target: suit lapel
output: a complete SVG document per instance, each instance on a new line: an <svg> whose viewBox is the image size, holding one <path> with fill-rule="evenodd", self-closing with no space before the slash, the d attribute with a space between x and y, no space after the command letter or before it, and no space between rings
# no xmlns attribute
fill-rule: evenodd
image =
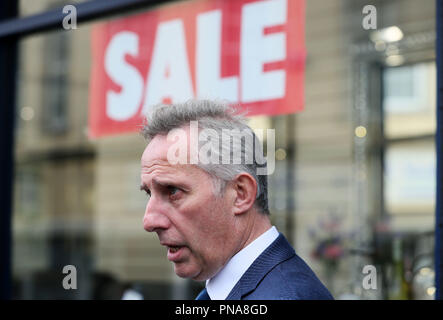
<svg viewBox="0 0 443 320"><path fill-rule="evenodd" d="M239 300L244 296L254 290L266 274L270 271L277 265L295 255L295 252L284 236L280 233L276 240L259 256L247 270L231 291L226 300Z"/></svg>

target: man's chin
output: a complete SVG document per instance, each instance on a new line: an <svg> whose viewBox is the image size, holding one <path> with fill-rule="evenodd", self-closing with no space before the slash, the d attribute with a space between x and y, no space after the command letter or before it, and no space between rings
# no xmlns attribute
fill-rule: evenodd
<svg viewBox="0 0 443 320"><path fill-rule="evenodd" d="M174 270L177 276L181 278L186 278L186 279L190 278L191 279L196 280L195 278L199 276L201 272L189 267L189 266L184 265L184 263L174 263Z"/></svg>

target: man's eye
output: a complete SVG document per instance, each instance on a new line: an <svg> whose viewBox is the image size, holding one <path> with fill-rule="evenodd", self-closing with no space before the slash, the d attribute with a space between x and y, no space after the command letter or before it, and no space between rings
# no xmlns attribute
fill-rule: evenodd
<svg viewBox="0 0 443 320"><path fill-rule="evenodd" d="M173 186L169 186L167 188L170 196L171 195L176 195L178 193L179 189Z"/></svg>

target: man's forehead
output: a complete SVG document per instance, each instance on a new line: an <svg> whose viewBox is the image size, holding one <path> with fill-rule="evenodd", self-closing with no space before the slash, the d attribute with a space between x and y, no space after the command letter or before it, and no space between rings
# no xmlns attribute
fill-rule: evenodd
<svg viewBox="0 0 443 320"><path fill-rule="evenodd" d="M166 136L156 135L150 142L146 147L144 151L141 159L142 165L154 161L160 161L167 162L167 151L170 146L170 142L166 140Z"/></svg>
<svg viewBox="0 0 443 320"><path fill-rule="evenodd" d="M142 156L142 164L155 160L168 161L168 150L172 147L175 149L179 145L181 145L181 150L185 152L185 156L189 158L189 150L191 141L190 138L190 131L189 125L185 125L181 127L176 129L175 129L167 134L159 134L154 137L149 143L145 149ZM169 137L168 135L172 133L175 133ZM198 138L197 141L198 144Z"/></svg>
<svg viewBox="0 0 443 320"><path fill-rule="evenodd" d="M181 171L179 172L188 171L194 166L187 164L173 164L168 161L168 148L175 142L168 141L166 136L160 135L156 135L151 141L145 149L141 158L141 165L143 170L147 173L154 170L160 171L167 170L168 172Z"/></svg>
<svg viewBox="0 0 443 320"><path fill-rule="evenodd" d="M152 159L144 160L142 157L142 161L141 163L143 171L151 171L157 168L157 169L166 168L172 168L175 167L168 162L164 160L158 159Z"/></svg>

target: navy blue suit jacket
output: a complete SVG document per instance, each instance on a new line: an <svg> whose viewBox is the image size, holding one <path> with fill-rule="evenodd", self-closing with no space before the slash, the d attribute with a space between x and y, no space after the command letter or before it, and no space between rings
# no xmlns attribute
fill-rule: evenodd
<svg viewBox="0 0 443 320"><path fill-rule="evenodd" d="M277 239L254 261L234 287L228 296L226 300L298 300L302 299L313 300L320 300L333 299L332 295L320 281L311 269L295 252L284 236L280 233Z"/></svg>

